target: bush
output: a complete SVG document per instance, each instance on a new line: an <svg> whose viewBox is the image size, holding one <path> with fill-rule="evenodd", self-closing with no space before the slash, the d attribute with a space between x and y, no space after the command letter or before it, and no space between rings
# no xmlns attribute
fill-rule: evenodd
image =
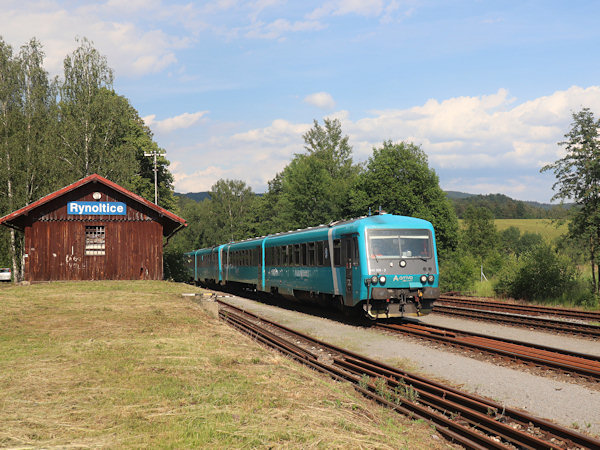
<svg viewBox="0 0 600 450"><path fill-rule="evenodd" d="M188 277L184 259L183 251L174 246L164 248L163 257L163 263L164 279L179 282L184 282L188 281Z"/></svg>
<svg viewBox="0 0 600 450"><path fill-rule="evenodd" d="M596 309L600 306L599 298L594 292L594 288L591 280L578 280L573 290L570 294L568 299L575 306L580 306L591 309Z"/></svg>
<svg viewBox="0 0 600 450"><path fill-rule="evenodd" d="M477 262L474 257L468 254L455 252L447 256L444 260L440 269L440 288L442 292L451 291L467 291L473 288L474 283L478 280L480 271Z"/></svg>
<svg viewBox="0 0 600 450"><path fill-rule="evenodd" d="M498 278L495 288L497 294L504 295L515 298L521 298L529 300L541 300L558 299L576 286L577 272L571 261L563 255L557 254L552 247L544 243L540 243L511 264L507 264Z"/></svg>

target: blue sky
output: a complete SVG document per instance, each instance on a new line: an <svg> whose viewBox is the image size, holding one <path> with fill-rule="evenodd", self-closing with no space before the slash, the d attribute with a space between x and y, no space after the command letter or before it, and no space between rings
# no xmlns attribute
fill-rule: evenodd
<svg viewBox="0 0 600 450"><path fill-rule="evenodd" d="M115 73L115 90L128 98L153 131L157 142L167 151L178 192L207 191L219 178L242 179L257 192L264 192L266 185L303 147L302 136L316 119L339 118L354 150L354 160L361 163L385 140L410 141L422 146L444 189L476 193L502 193L518 199L548 202L552 196L553 174L539 174L539 168L563 155L557 143L569 129L572 113L588 106L600 117L600 2L587 1L416 1L384 0L308 1L260 0L252 1L220 0L212 1L110 0L104 1L2 0L0 36L16 49L34 36L44 44L48 72L60 76L63 58L76 47L75 36L86 36L104 54Z"/></svg>

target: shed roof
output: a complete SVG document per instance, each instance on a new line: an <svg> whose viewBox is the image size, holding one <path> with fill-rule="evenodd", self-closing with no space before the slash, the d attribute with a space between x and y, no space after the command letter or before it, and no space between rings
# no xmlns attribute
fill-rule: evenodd
<svg viewBox="0 0 600 450"><path fill-rule="evenodd" d="M25 217L41 206L59 197L75 190L87 184L97 182L105 185L138 203L143 205L157 213L158 217L157 221L163 225L163 235L168 236L174 233L178 228L187 226L186 220L113 182L97 174L92 174L73 183L63 188L45 196L34 202L1 218L0 219L0 224L21 230L25 227Z"/></svg>

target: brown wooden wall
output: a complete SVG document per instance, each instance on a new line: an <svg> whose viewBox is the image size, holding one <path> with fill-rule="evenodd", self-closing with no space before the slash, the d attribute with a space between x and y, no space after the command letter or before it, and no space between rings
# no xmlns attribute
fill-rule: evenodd
<svg viewBox="0 0 600 450"><path fill-rule="evenodd" d="M104 185L97 185L73 192L58 198L36 211L25 228L25 278L29 281L72 280L91 280L112 279L116 280L137 279L162 279L163 275L162 257L163 233L162 225L156 220L156 213L143 205L137 203ZM93 201L92 192L103 192L102 201L119 201L127 204L127 216L79 216L67 215L66 203L70 201ZM85 255L85 226L103 225L105 229L105 255Z"/></svg>
<svg viewBox="0 0 600 450"><path fill-rule="evenodd" d="M91 280L112 279L116 280L137 279L162 279L163 274L162 259L162 227L156 222L139 222L65 221L63 222L35 222L32 227L27 227L25 239L28 244L25 272L27 281L68 280ZM105 255L85 255L85 225L105 225Z"/></svg>

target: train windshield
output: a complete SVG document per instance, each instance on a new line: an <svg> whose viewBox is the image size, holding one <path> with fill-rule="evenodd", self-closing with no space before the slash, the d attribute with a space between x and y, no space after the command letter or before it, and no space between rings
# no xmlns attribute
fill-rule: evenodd
<svg viewBox="0 0 600 450"><path fill-rule="evenodd" d="M396 259L417 258L426 259L430 258L432 253L431 238L429 230L388 230L372 229L368 231L368 253L371 259Z"/></svg>

